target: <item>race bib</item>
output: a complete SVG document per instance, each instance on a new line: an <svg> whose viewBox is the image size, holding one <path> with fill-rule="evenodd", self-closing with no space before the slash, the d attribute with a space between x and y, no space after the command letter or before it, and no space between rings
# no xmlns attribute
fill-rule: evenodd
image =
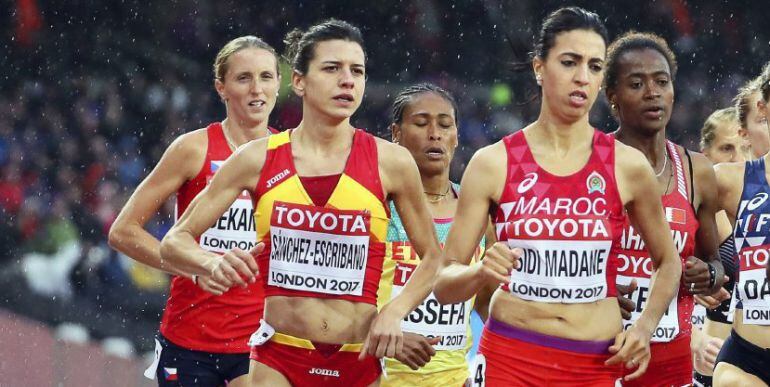
<svg viewBox="0 0 770 387"><path fill-rule="evenodd" d="M741 250L739 255L740 263L740 273L738 287L743 309L743 323L754 325L770 325L770 284L766 275L766 267L770 253L767 244L762 246L748 247Z"/></svg>
<svg viewBox="0 0 770 387"><path fill-rule="evenodd" d="M634 279L636 279L638 286L636 290L630 296L636 307L631 314L631 320L624 320L624 329L628 329L632 324L638 320L646 304L651 282L649 277L633 277L619 274L617 277L617 283L623 285L627 285ZM653 334L650 342L668 342L674 339L680 331L679 326L677 303L678 289L677 293L665 312Z"/></svg>
<svg viewBox="0 0 770 387"><path fill-rule="evenodd" d="M339 295L362 295L369 247L370 214L363 211L342 210L281 202L275 202L271 217L270 238L271 248L268 281L269 285L289 289Z"/></svg>
<svg viewBox="0 0 770 387"><path fill-rule="evenodd" d="M706 308L702 305L695 303L693 311L691 318L691 322L694 328L702 329L705 324L706 316Z"/></svg>
<svg viewBox="0 0 770 387"><path fill-rule="evenodd" d="M247 252L256 245L255 223L253 205L248 191L243 191L228 209L216 221L213 226L204 232L199 239L199 245L205 250L218 253L224 253L234 248L238 248ZM224 161L211 161L211 172L207 177L207 186L215 173Z"/></svg>
<svg viewBox="0 0 770 387"><path fill-rule="evenodd" d="M452 304L440 304L432 292L414 311L405 317L401 324L402 330L423 335L429 338L439 336L441 341L433 347L438 350L453 350L464 349L468 343L468 326L472 305L471 301ZM398 296L413 272L418 266L399 262L395 268L391 300Z"/></svg>
<svg viewBox="0 0 770 387"><path fill-rule="evenodd" d="M558 240L534 240L508 239L508 245L512 248L521 248L523 252L519 268L512 271L509 286L510 292L520 298L533 301L557 303L587 303L603 299L607 296L606 275L607 262L612 241Z"/></svg>

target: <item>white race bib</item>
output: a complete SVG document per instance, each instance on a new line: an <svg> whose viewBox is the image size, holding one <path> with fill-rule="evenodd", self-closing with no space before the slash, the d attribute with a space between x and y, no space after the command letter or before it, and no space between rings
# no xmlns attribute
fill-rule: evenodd
<svg viewBox="0 0 770 387"><path fill-rule="evenodd" d="M328 294L362 296L369 248L370 215L361 211L342 210L279 202L275 202L271 218L270 237L271 247L268 278L268 285L289 289Z"/></svg>
<svg viewBox="0 0 770 387"><path fill-rule="evenodd" d="M438 344L434 345L435 350L452 350L465 349L468 343L468 326L472 309L472 301L450 304L440 304L432 293L413 311L402 321L401 326L404 331L416 333L430 338L438 336L441 338ZM398 263L395 269L391 300L398 296L414 270L417 266L408 264Z"/></svg>
<svg viewBox="0 0 770 387"><path fill-rule="evenodd" d="M678 334L680 330L679 326L677 302L678 290L660 321L651 338L651 342L668 342L673 340ZM631 300L634 301L636 307L631 314L631 319L624 321L624 329L626 329L636 322L641 315L642 310L645 308L650 288L650 277L631 277L623 275L617 275L617 283L623 285L628 285L632 279L636 279L638 287L631 295Z"/></svg>
<svg viewBox="0 0 770 387"><path fill-rule="evenodd" d="M508 245L512 248L521 248L524 253L520 259L520 267L511 272L510 294L526 300L555 303L585 303L594 302L607 297L606 276L607 262L612 242L603 240L558 240L508 239Z"/></svg>

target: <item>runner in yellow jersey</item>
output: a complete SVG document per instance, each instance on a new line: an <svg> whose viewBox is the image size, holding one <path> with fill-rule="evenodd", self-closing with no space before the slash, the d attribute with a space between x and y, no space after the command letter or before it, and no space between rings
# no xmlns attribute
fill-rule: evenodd
<svg viewBox="0 0 770 387"><path fill-rule="evenodd" d="M423 83L405 88L396 98L393 104L393 122L391 126L394 141L407 148L413 156L418 166L437 235L442 244L447 235L456 209L459 186L449 180L449 170L453 155L458 143L457 114L456 102L448 92L432 84ZM381 386L462 386L468 378L468 366L466 356L472 345L470 318L474 300L454 304L440 305L432 294L401 322L404 333L404 349L396 359L386 358L386 376ZM386 254L378 299L381 307L399 293L421 260L412 248L403 225L394 205L390 203L392 217L388 228ZM484 238L474 254L474 260L479 258L484 247Z"/></svg>

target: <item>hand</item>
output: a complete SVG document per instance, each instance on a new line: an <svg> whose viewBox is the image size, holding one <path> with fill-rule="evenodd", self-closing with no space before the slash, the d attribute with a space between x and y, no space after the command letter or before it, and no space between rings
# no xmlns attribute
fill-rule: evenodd
<svg viewBox="0 0 770 387"><path fill-rule="evenodd" d="M721 287L717 292L712 295L695 295L694 298L696 302L702 305L708 309L716 309L724 301L730 298L731 295L725 288Z"/></svg>
<svg viewBox="0 0 770 387"><path fill-rule="evenodd" d="M721 338L713 337L703 334L703 337L698 344L696 348L693 348L694 362L694 367L699 370L712 370L714 369L717 356L724 342Z"/></svg>
<svg viewBox="0 0 770 387"><path fill-rule="evenodd" d="M208 277L214 282L228 289L235 285L245 287L249 286L243 278L244 276L253 284L256 280L256 275L259 271L256 263L255 256L262 252L265 248L264 243L260 242L247 252L237 248L231 250L226 253L211 260L209 264L211 273Z"/></svg>
<svg viewBox="0 0 770 387"><path fill-rule="evenodd" d="M615 341L613 345L609 347L609 353L615 354L605 362L605 365L613 365L623 363L626 369L630 369L638 367L636 371L631 374L623 378L626 382L640 377L647 369L650 359L650 340L653 332L644 329L635 323L626 330L616 335Z"/></svg>
<svg viewBox="0 0 770 387"><path fill-rule="evenodd" d="M218 296L223 294L229 290L229 288L225 287L218 283L214 281L208 276L195 276L195 279L193 281L198 287L204 291Z"/></svg>
<svg viewBox="0 0 770 387"><path fill-rule="evenodd" d="M691 294L707 294L710 290L710 278L709 267L707 263L694 256L691 256L686 259L685 268L683 272L683 278L687 291Z"/></svg>
<svg viewBox="0 0 770 387"><path fill-rule="evenodd" d="M402 317L388 309L388 305L386 305L375 318L372 323L359 356L359 360L363 360L367 354L378 358L387 357L395 358L395 356L403 351L403 335L401 329L401 323Z"/></svg>
<svg viewBox="0 0 770 387"><path fill-rule="evenodd" d="M621 311L622 318L625 320L630 320L633 312L636 307L635 303L630 297L636 290L638 287L636 279L632 279L631 283L627 285L616 284L617 292L617 298Z"/></svg>
<svg viewBox="0 0 770 387"><path fill-rule="evenodd" d="M491 282L507 284L510 282L510 275L512 270L519 267L520 264L519 259L524 252L519 248L511 249L506 242L496 242L486 251L483 259L475 264L477 268L477 274L481 277L484 282Z"/></svg>
<svg viewBox="0 0 770 387"><path fill-rule="evenodd" d="M403 332L403 349L401 352L397 353L395 358L402 363L408 366L413 370L417 370L427 364L435 354L436 350L432 347L440 342L440 337L436 337L429 339L422 335L409 332Z"/></svg>

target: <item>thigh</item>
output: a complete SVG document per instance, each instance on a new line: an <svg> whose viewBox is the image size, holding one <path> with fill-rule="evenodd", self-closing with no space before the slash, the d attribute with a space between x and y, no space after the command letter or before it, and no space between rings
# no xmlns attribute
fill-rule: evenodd
<svg viewBox="0 0 770 387"><path fill-rule="evenodd" d="M713 376L713 387L741 387L748 386L767 387L767 384L757 377L742 370L736 366L725 362L720 362L715 368Z"/></svg>
<svg viewBox="0 0 770 387"><path fill-rule="evenodd" d="M274 386L279 387L292 387L288 379L278 371L268 366L251 359L250 364L249 373L246 380L246 386L255 387L270 387Z"/></svg>

